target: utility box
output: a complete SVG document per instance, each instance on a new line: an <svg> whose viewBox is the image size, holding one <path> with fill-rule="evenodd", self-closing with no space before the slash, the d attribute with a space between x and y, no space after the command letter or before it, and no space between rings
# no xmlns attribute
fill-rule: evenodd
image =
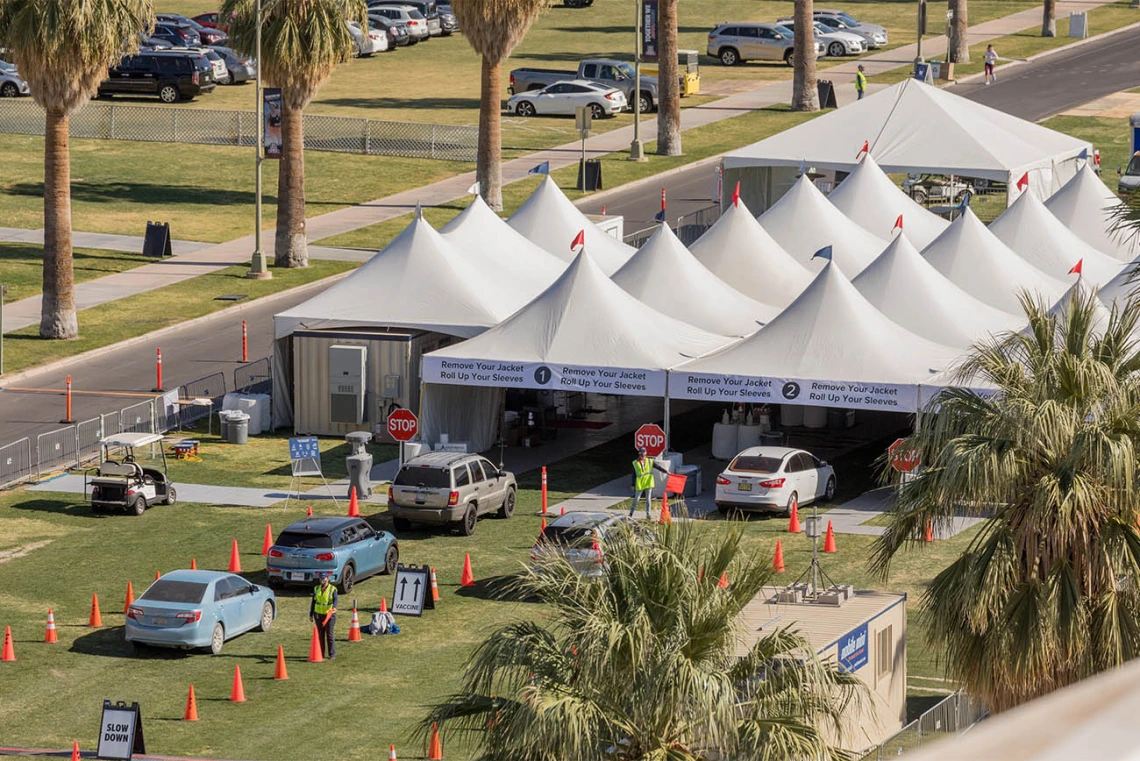
<svg viewBox="0 0 1140 761"><path fill-rule="evenodd" d="M365 389L365 370L367 359L367 347L356 345L334 345L329 348L329 372L330 418L333 423L359 424L363 422Z"/></svg>
<svg viewBox="0 0 1140 761"><path fill-rule="evenodd" d="M351 447L351 453L346 459L349 485L348 496L350 497L354 488L358 499L364 499L372 495L370 473L373 462L372 455L367 452L366 445L373 437L368 431L354 431L345 436Z"/></svg>

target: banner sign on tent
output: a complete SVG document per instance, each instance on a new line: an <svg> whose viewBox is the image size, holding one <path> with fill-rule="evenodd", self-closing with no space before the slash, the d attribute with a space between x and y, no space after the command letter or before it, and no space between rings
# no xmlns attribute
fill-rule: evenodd
<svg viewBox="0 0 1140 761"><path fill-rule="evenodd" d="M824 406L851 409L872 409L901 412L914 412L917 408L918 386L877 383L868 383L713 374L674 372L671 378L670 393L671 398L716 401L726 400L754 403L795 404L809 406Z"/></svg>
<svg viewBox="0 0 1140 761"><path fill-rule="evenodd" d="M444 358L427 355L423 357L423 380L428 383L509 388L545 389L639 396L663 396L665 389L665 371L656 370L570 365L557 363L517 362Z"/></svg>

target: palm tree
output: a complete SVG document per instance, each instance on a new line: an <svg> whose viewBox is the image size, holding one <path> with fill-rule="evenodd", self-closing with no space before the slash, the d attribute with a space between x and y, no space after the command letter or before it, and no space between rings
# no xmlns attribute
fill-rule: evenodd
<svg viewBox="0 0 1140 761"><path fill-rule="evenodd" d="M482 198L493 210L502 211L501 142L502 83L501 78L501 64L521 41L532 24L546 4L546 0L455 0L452 6L465 38L482 59L476 177Z"/></svg>
<svg viewBox="0 0 1140 761"><path fill-rule="evenodd" d="M461 691L436 707L420 726L423 734L437 721L443 733L464 738L486 761L699 761L705 759L833 759L843 755L824 738L825 732L838 736L842 712L861 709L866 693L857 678L817 659L807 642L788 627L768 630L743 657L738 657L737 615L770 579L771 571L741 544L742 528L732 524L719 531L686 521L611 534L600 548L606 560L597 579L584 578L558 553L538 553L537 568L523 571L513 591L547 604L541 615L503 626L474 651L467 665ZM727 589L717 586L721 573L732 579Z"/></svg>
<svg viewBox="0 0 1140 761"><path fill-rule="evenodd" d="M794 0L794 18L793 87L791 105L792 111L819 111L817 84L814 30L813 0Z"/></svg>
<svg viewBox="0 0 1140 761"><path fill-rule="evenodd" d="M1043 19L1041 37L1056 37L1056 24L1055 20L1056 4L1056 0L1044 0L1043 5Z"/></svg>
<svg viewBox="0 0 1140 761"><path fill-rule="evenodd" d="M946 525L959 513L988 516L961 556L935 577L922 599L933 643L943 657L949 675L996 710L1007 709L1140 655L1140 537L1136 491L1140 462L1140 359L1135 335L1138 301L1106 316L1095 295L1076 293L1059 316L1023 298L1029 326L1023 331L976 346L957 374L960 381L991 386L996 393L982 394L963 387L942 392L912 438L927 469L898 492L890 524L875 546L873 566L886 575L892 558L922 535L926 525Z"/></svg>
<svg viewBox="0 0 1140 761"><path fill-rule="evenodd" d="M282 154L279 168L275 244L275 264L280 267L306 267L308 263L305 214L303 110L331 74L335 66L348 60L354 52L355 46L347 22L354 19L367 31L367 8L362 0L262 0L262 39L260 69L267 83L282 90ZM229 32L232 47L245 55L254 55L256 48L258 0L224 0L222 16L233 14Z"/></svg>
<svg viewBox="0 0 1140 761"><path fill-rule="evenodd" d="M659 74L658 78L657 155L677 156L682 154L679 75L678 68L678 0L660 0L658 24L659 43L658 52Z"/></svg>
<svg viewBox="0 0 1140 761"><path fill-rule="evenodd" d="M44 187L44 253L40 337L67 340L78 337L78 323L75 309L70 192L69 116L84 105L121 55L137 50L139 32L153 28L152 0L0 0L0 48L6 48L27 84L36 103L45 110Z"/></svg>
<svg viewBox="0 0 1140 761"><path fill-rule="evenodd" d="M967 0L949 0L949 9L952 13L948 30L948 61L962 64L970 62L970 57L968 41L968 13Z"/></svg>

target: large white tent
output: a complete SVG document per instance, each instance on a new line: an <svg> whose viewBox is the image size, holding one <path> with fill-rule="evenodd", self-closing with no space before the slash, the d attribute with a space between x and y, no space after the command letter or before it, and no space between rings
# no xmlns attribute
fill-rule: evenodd
<svg viewBox="0 0 1140 761"><path fill-rule="evenodd" d="M1108 327L1111 317L1111 311L1098 296L1095 286L1082 276L1076 276L1075 281L1060 299L1048 310L1047 315L1056 318L1058 323L1063 323L1067 318L1071 310L1073 299L1078 297L1083 301L1093 301L1092 330L1094 334L1101 334Z"/></svg>
<svg viewBox="0 0 1140 761"><path fill-rule="evenodd" d="M996 309L968 294L946 278L921 256L905 234L898 234L879 257L852 281L852 285L873 306L890 319L917 335L943 345L964 348L993 333L1018 329L1025 320Z"/></svg>
<svg viewBox="0 0 1140 761"><path fill-rule="evenodd" d="M828 262L805 291L774 320L752 336L717 353L679 365L670 372L670 397L752 403L784 403L913 413L918 407L918 383L951 366L958 351L932 342L911 333L879 312L857 291L834 264Z"/></svg>
<svg viewBox="0 0 1140 761"><path fill-rule="evenodd" d="M741 200L726 208L720 217L689 249L701 263L731 287L757 301L777 307L785 307L811 283L812 276L807 267L783 249L759 223Z"/></svg>
<svg viewBox="0 0 1140 761"><path fill-rule="evenodd" d="M1093 283L1101 284L1109 282L1124 267L1122 262L1093 248L1078 237L1051 214L1032 192L1025 192L990 225L988 230L1024 259L1041 271L1055 278L1062 278L1081 260L1083 274Z"/></svg>
<svg viewBox="0 0 1140 761"><path fill-rule="evenodd" d="M1119 308L1123 308L1127 301L1135 296L1140 285L1140 256L1136 260L1124 266L1115 278L1102 286L1098 294L1102 302L1110 306L1115 305Z"/></svg>
<svg viewBox="0 0 1140 761"><path fill-rule="evenodd" d="M952 92L909 78L856 102L731 153L724 158L725 182L742 181L742 192L754 208L765 208L775 201L790 174L805 161L814 168L853 171L865 141L883 171L890 173L926 172L988 179L1007 183L1010 195L1016 194L1016 181L1027 173L1031 188L1043 198L1058 188L1078 170L1081 157L1091 155L1091 144L965 99Z"/></svg>
<svg viewBox="0 0 1140 761"><path fill-rule="evenodd" d="M832 246L832 259L848 277L853 277L872 261L886 247L887 239L872 234L847 217L831 203L805 173L778 202L759 217L759 222L783 248L810 268L819 266L810 259L816 251L827 246Z"/></svg>
<svg viewBox="0 0 1140 761"><path fill-rule="evenodd" d="M613 282L643 303L662 313L715 334L738 337L750 335L774 317L779 310L775 307L759 303L732 288L702 265L684 246L668 226L663 224L625 265L612 276Z"/></svg>
<svg viewBox="0 0 1140 761"><path fill-rule="evenodd" d="M1045 202L1046 208L1071 231L1091 246L1124 262L1129 262L1140 254L1140 236L1114 232L1114 212L1124 204L1097 176L1090 165L1086 164L1079 172Z"/></svg>
<svg viewBox="0 0 1140 761"><path fill-rule="evenodd" d="M887 176L868 152L853 171L826 198L845 215L873 234L885 238L891 234L899 217L903 218L903 227L909 239L920 249L932 242L948 225L948 221L932 213L914 201Z"/></svg>
<svg viewBox="0 0 1140 761"><path fill-rule="evenodd" d="M924 258L949 280L982 302L1013 315L1024 314L1018 298L1023 290L1038 296L1047 303L1054 303L1067 289L1066 283L1045 274L1023 259L1002 242L967 208L936 240L922 251Z"/></svg>
<svg viewBox="0 0 1140 761"><path fill-rule="evenodd" d="M612 237L593 224L565 195L548 175L508 221L510 226L525 237L559 258L568 262L573 260L575 252L570 248L579 231L584 231L585 247L605 274L610 275L629 259L636 249Z"/></svg>
<svg viewBox="0 0 1140 761"><path fill-rule="evenodd" d="M474 201L463 211L440 230L443 238L468 255L480 269L493 271L500 279L510 283L510 292L515 298L509 308L511 312L529 301L548 286L565 270L567 263L521 235L490 209L480 196L475 196Z"/></svg>

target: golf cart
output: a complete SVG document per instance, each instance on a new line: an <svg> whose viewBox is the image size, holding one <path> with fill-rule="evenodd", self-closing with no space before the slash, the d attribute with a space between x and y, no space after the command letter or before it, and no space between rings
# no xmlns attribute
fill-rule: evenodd
<svg viewBox="0 0 1140 761"><path fill-rule="evenodd" d="M902 184L902 188L917 204L938 203L947 203L960 204L965 193L974 191L973 185L958 178L954 178L952 186L950 179L944 176L927 174L909 174Z"/></svg>
<svg viewBox="0 0 1140 761"><path fill-rule="evenodd" d="M85 471L85 498L95 510L115 509L142 515L147 508L155 504L173 505L176 500L176 491L168 476L166 458L161 446L163 435L150 433L122 433L106 437L101 440L102 456L99 466ZM144 467L135 460L135 449L157 444L162 457L161 471L155 467ZM119 455L121 451L121 460L112 459L112 455Z"/></svg>

